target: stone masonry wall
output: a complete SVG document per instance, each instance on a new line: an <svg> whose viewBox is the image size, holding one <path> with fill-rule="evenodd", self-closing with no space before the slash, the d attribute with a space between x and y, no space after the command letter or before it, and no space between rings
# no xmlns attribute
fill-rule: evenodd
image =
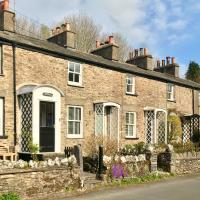
<svg viewBox="0 0 200 200"><path fill-rule="evenodd" d="M67 69L68 67L68 60L66 60L30 51L17 48L16 53L16 61L17 69L16 73L17 81L17 89L24 85L31 84L49 84L54 86L61 90L65 95L61 99L61 140L62 152L65 145L70 146L77 144L82 144L84 150L84 145L94 132L94 122L95 118L94 111L94 102L113 102L120 105L120 139L123 144L133 143L141 141L145 141L144 124L144 108L151 107L168 110L169 109L175 109L180 112L187 115L192 114L192 91L193 90L179 86L175 86L176 96L176 102L168 102L166 99L166 91L167 83L143 77L136 76L136 96L126 94L126 73L124 73L86 64L85 63L81 63L83 67L83 84L81 87L77 87L68 85ZM6 122L6 133L9 137L8 138L9 144L13 144L13 108L12 73L12 48L8 46L4 46L4 69L5 75L0 77L0 96L5 96ZM67 136L67 105L74 105L83 106L83 138L77 139L69 139ZM137 139L125 139L125 115L127 111L133 111L137 112ZM20 117L19 106L18 104L17 109L18 123L17 121L18 131L18 136L20 133Z"/></svg>
<svg viewBox="0 0 200 200"><path fill-rule="evenodd" d="M56 196L56 194L66 192L67 188L73 187L78 188L80 183L79 178L80 176L78 167L71 171L66 168L60 168L38 169L33 170L31 169L15 170L4 172L0 172L0 194L8 192L13 192L17 194L24 199L38 199L42 197L41 199L47 199L51 197Z"/></svg>
<svg viewBox="0 0 200 200"><path fill-rule="evenodd" d="M180 154L176 154L175 167L175 173L179 175L184 174L188 174L199 173L200 171L200 155L198 152L197 155L193 155L190 153L185 153L184 155Z"/></svg>

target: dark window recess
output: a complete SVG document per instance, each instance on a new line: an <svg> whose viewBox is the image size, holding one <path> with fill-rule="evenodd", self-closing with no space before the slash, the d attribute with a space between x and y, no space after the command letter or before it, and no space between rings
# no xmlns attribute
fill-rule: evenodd
<svg viewBox="0 0 200 200"><path fill-rule="evenodd" d="M0 74L3 74L3 48L1 44L0 47Z"/></svg>

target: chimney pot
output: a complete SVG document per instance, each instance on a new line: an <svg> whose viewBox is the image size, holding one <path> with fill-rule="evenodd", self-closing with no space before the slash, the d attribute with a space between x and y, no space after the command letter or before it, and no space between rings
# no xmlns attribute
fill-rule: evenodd
<svg viewBox="0 0 200 200"><path fill-rule="evenodd" d="M56 27L56 34L59 34L61 29L60 27Z"/></svg>
<svg viewBox="0 0 200 200"><path fill-rule="evenodd" d="M143 48L140 48L139 50L140 52L140 56L143 56L144 53L142 52L144 51Z"/></svg>
<svg viewBox="0 0 200 200"><path fill-rule="evenodd" d="M66 27L66 31L71 31L71 25L68 21L66 24L65 22Z"/></svg>
<svg viewBox="0 0 200 200"><path fill-rule="evenodd" d="M165 60L162 60L162 67L166 66L165 65Z"/></svg>
<svg viewBox="0 0 200 200"><path fill-rule="evenodd" d="M161 64L159 59L158 61L157 59L157 67L160 68L160 64Z"/></svg>
<svg viewBox="0 0 200 200"><path fill-rule="evenodd" d="M61 27L61 28L63 32L66 31L66 24L62 24Z"/></svg>
<svg viewBox="0 0 200 200"><path fill-rule="evenodd" d="M175 64L175 57L172 57L171 59L171 63L174 64Z"/></svg>
<svg viewBox="0 0 200 200"><path fill-rule="evenodd" d="M138 49L135 49L135 57L138 57Z"/></svg>
<svg viewBox="0 0 200 200"><path fill-rule="evenodd" d="M170 63L170 57L168 56L166 57L167 65L171 64Z"/></svg>
<svg viewBox="0 0 200 200"><path fill-rule="evenodd" d="M148 50L146 49L148 48L144 48L144 55L147 55Z"/></svg>
<svg viewBox="0 0 200 200"><path fill-rule="evenodd" d="M101 45L99 41L100 40L96 40L96 48L99 48Z"/></svg>
<svg viewBox="0 0 200 200"><path fill-rule="evenodd" d="M4 0L2 3L2 10L9 10L9 0Z"/></svg>
<svg viewBox="0 0 200 200"><path fill-rule="evenodd" d="M114 37L113 36L109 36L108 41L109 44L113 44L114 42Z"/></svg>

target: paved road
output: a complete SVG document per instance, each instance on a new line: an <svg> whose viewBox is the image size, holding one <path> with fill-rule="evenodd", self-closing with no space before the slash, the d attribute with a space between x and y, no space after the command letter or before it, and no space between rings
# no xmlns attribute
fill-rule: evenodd
<svg viewBox="0 0 200 200"><path fill-rule="evenodd" d="M165 181L155 183L133 186L125 187L112 189L108 189L90 193L79 197L70 198L70 200L200 200L200 175L196 175L198 176L183 177L175 178Z"/></svg>

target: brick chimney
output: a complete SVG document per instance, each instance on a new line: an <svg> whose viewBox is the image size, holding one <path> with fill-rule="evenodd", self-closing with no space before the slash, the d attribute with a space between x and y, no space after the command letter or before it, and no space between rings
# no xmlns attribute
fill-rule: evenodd
<svg viewBox="0 0 200 200"><path fill-rule="evenodd" d="M176 57L171 57L167 56L166 59L166 63L165 60L162 60L162 66L159 66L157 63L157 68L154 69L155 71L168 74L169 75L176 77L179 77L179 65L176 63L175 58Z"/></svg>
<svg viewBox="0 0 200 200"><path fill-rule="evenodd" d="M141 68L151 70L153 70L153 59L152 55L148 54L147 48L142 48L138 49L135 49L135 51L130 53L129 55L129 59L125 62L131 64L136 65Z"/></svg>
<svg viewBox="0 0 200 200"><path fill-rule="evenodd" d="M96 41L96 49L91 51L91 53L99 56L102 56L103 58L115 61L118 61L119 59L119 46L115 44L114 39L114 37L113 36L109 36L107 41L105 43L101 43L98 41Z"/></svg>
<svg viewBox="0 0 200 200"><path fill-rule="evenodd" d="M62 24L61 27L56 27L56 28L52 30L52 36L46 40L50 41L49 42L55 43L63 47L71 49L75 49L75 42L76 38L75 37L76 33L72 31L71 30L70 23L64 23L66 24Z"/></svg>
<svg viewBox="0 0 200 200"><path fill-rule="evenodd" d="M9 0L4 0L0 2L0 30L3 31L15 32L15 13L14 13L10 11L9 10Z"/></svg>

